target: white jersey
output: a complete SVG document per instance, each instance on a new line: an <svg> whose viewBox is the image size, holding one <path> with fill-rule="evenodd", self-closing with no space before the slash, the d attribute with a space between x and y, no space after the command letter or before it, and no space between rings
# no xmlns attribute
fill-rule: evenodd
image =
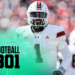
<svg viewBox="0 0 75 75"><path fill-rule="evenodd" d="M65 38L65 33L63 27L55 25L50 25L46 26L44 30L38 33L33 33L31 29L31 25L26 26L20 27L16 30L15 36L15 40L20 39L24 40L22 41L26 43L26 46L24 43L24 46L28 48L25 48L28 50L25 50L24 48L23 53L25 57L24 58L25 62L28 62L26 63L30 62L34 63L37 68L37 70L43 72L43 73L38 74L38 75L42 74L40 75L45 75L46 70L47 72L46 75L48 75L47 73L51 74L53 74L48 72L52 71L51 72L55 70L56 69L57 57L57 50L60 50L64 48L67 44L65 42L66 36ZM33 64L29 64L30 66Z"/></svg>
<svg viewBox="0 0 75 75"><path fill-rule="evenodd" d="M69 48L72 54L72 61L69 66L67 70L65 75L75 75L75 46L70 45Z"/></svg>

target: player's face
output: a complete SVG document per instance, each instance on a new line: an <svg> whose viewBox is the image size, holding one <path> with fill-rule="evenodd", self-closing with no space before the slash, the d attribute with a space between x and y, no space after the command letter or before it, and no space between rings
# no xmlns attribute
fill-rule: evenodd
<svg viewBox="0 0 75 75"><path fill-rule="evenodd" d="M33 18L32 23L36 29L38 29L42 28L45 23L44 18L48 17L47 16L47 13L43 12L30 12L30 17L32 17ZM36 25L36 26L35 27L35 25Z"/></svg>

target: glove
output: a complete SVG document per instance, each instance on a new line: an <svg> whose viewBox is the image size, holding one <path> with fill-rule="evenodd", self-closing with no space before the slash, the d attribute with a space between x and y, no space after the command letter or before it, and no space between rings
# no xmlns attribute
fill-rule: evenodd
<svg viewBox="0 0 75 75"><path fill-rule="evenodd" d="M53 75L63 75L61 71L57 70L53 72Z"/></svg>

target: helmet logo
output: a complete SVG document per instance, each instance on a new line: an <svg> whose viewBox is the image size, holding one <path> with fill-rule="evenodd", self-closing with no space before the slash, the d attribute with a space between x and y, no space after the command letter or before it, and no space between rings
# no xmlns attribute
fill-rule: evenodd
<svg viewBox="0 0 75 75"><path fill-rule="evenodd" d="M37 1L37 10L41 10L41 1Z"/></svg>

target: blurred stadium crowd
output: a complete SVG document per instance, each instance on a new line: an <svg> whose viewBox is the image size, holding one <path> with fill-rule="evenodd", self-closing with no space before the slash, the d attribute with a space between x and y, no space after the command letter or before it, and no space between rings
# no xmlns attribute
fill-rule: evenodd
<svg viewBox="0 0 75 75"><path fill-rule="evenodd" d="M27 20L23 18L27 18L26 12L28 7L31 3L35 1L36 0L0 0L0 37L4 36L6 37L10 37L12 40L12 38L17 27L22 26L28 25ZM67 40L67 44L69 44L69 43L68 39L70 34L74 28L75 26L75 0L40 0L42 1L48 6L50 13L49 20L51 21L48 23L55 25L60 25L64 27L67 37L66 42ZM11 36L9 35L12 34Z"/></svg>

